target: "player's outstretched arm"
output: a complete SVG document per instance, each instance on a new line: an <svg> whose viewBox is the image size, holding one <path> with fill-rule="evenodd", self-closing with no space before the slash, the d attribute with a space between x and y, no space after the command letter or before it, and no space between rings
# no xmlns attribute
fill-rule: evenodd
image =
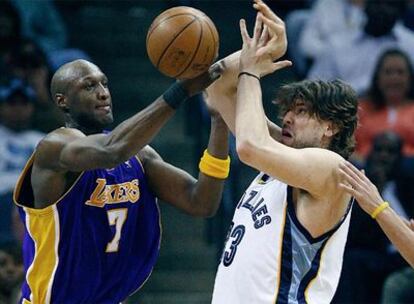
<svg viewBox="0 0 414 304"><path fill-rule="evenodd" d="M219 178L210 176L200 172L197 180L188 173L169 164L163 161L161 157L150 147L146 147L138 154L142 160L148 181L151 189L157 197L166 202L191 215L205 217L214 215L218 208L220 202L225 179L224 175ZM212 114L212 118L210 138L207 150L210 155L223 161L228 158L228 128L220 116Z"/></svg>
<svg viewBox="0 0 414 304"><path fill-rule="evenodd" d="M222 76L210 86L206 89L206 101L209 106L216 109L220 112L233 134L235 133L235 118L238 78L240 71L239 65L240 57L240 51L238 51L215 63L220 66L223 71ZM278 59L285 54L287 47L287 41L286 36L278 36L279 24L284 25L283 21L262 1L258 0L252 6L266 18L268 30L263 32L261 36L263 43L262 52L268 53L271 57L273 61ZM270 134L275 140L280 140L281 136L281 128L266 118Z"/></svg>
<svg viewBox="0 0 414 304"><path fill-rule="evenodd" d="M335 170L343 158L329 150L316 148L296 149L283 145L272 138L267 127L267 123L262 104L262 95L259 78L264 75L289 65L288 61L273 62L272 58L264 52L261 56L260 51L265 46L260 38L261 34L262 22L266 25L271 25L265 16L259 14L257 20L252 38L248 35L244 20L242 20L240 25L243 41L243 48L240 58L240 74L237 94L236 117L236 139L237 151L241 161L282 181L294 187L303 189L316 197L324 197L328 194L334 193L337 187L328 181L335 177ZM278 35L280 43L285 43L285 30L283 24L278 24L275 28L279 31ZM326 135L335 134L332 126L326 125Z"/></svg>
<svg viewBox="0 0 414 304"><path fill-rule="evenodd" d="M378 191L377 187L366 177L364 173L360 171L348 162L345 162L339 166L339 171L342 178L339 184L339 186L353 196L364 211L373 216L389 239L396 247L401 254L413 268L414 266L414 232L411 227L411 223L407 223L398 215L394 211L391 207L387 206Z"/></svg>
<svg viewBox="0 0 414 304"><path fill-rule="evenodd" d="M40 143L36 153L35 166L58 171L72 171L76 172L98 168L112 168L133 156L143 147L149 143L174 113L179 104L189 97L206 88L212 81L218 77L217 70L211 70L210 73L206 73L194 79L182 81L175 84L161 96L146 108L120 124L110 134L99 134L87 136L77 129L59 129L50 134Z"/></svg>

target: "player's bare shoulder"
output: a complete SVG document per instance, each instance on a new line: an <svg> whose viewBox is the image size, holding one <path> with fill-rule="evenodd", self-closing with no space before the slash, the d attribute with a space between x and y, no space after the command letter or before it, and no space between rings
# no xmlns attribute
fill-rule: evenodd
<svg viewBox="0 0 414 304"><path fill-rule="evenodd" d="M307 159L312 161L314 171L311 175L317 175L320 180L317 193L319 197L328 196L326 197L342 196L344 191L338 187L338 182L340 177L338 173L338 169L341 163L342 163L346 160L342 156L335 152L327 149L315 148L306 148L306 153L309 153ZM314 176L310 178L316 178Z"/></svg>
<svg viewBox="0 0 414 304"><path fill-rule="evenodd" d="M61 152L65 145L75 140L86 136L84 133L77 129L71 128L66 128L62 127L51 132L46 135L39 143L36 149L34 157L34 164L36 167L54 169L59 169L59 157Z"/></svg>

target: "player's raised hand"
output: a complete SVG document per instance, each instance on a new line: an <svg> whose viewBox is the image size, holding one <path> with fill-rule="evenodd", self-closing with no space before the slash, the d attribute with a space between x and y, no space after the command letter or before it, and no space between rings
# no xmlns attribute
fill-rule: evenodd
<svg viewBox="0 0 414 304"><path fill-rule="evenodd" d="M256 19L253 35L254 36L250 37L246 27L246 23L244 19L240 19L240 29L243 42L242 51L240 55L240 72L246 72L260 77L274 72L275 71L291 65L290 61L273 62L271 54L266 51L267 45L269 42L267 38L268 36L267 26L263 27L262 14L258 12Z"/></svg>
<svg viewBox="0 0 414 304"><path fill-rule="evenodd" d="M379 205L383 203L383 200L376 186L367 178L365 174L350 163L346 161L339 166L339 171L341 178L339 185L339 187L343 189L354 197L357 201L363 210L369 214L371 214Z"/></svg>
<svg viewBox="0 0 414 304"><path fill-rule="evenodd" d="M253 6L257 11L261 13L262 17L262 21L268 29L269 38L266 44L260 51L260 53L266 53L271 54L273 60L276 60L280 58L286 53L288 41L287 40L285 25L282 19L275 14L262 0L255 0Z"/></svg>
<svg viewBox="0 0 414 304"><path fill-rule="evenodd" d="M181 83L188 93L190 97L204 90L211 84L220 77L223 71L223 69L221 65L217 63L215 63L205 72L202 74L192 79L190 79L180 80Z"/></svg>

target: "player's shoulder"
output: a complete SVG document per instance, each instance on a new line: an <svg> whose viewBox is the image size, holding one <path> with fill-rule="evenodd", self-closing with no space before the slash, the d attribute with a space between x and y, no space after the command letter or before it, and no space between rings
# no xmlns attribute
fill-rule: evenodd
<svg viewBox="0 0 414 304"><path fill-rule="evenodd" d="M315 157L310 159L318 159L322 161L326 164L333 164L331 165L339 164L345 160L343 156L342 156L336 152L329 149L321 148L305 148L306 152L315 155L313 156Z"/></svg>
<svg viewBox="0 0 414 304"><path fill-rule="evenodd" d="M45 136L38 144L35 151L35 160L40 158L38 156L45 156L47 160L47 158L57 156L66 144L72 141L87 136L79 130L72 128L59 128L53 131L52 131Z"/></svg>
<svg viewBox="0 0 414 304"><path fill-rule="evenodd" d="M63 127L54 130L49 133L40 141L39 146L51 145L60 144L64 144L79 138L85 137L86 135L81 131L77 129L73 128L67 128Z"/></svg>

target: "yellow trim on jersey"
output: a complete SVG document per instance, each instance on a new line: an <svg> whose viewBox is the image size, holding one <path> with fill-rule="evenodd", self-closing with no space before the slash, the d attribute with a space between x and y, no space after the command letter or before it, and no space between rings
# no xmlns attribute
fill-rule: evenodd
<svg viewBox="0 0 414 304"><path fill-rule="evenodd" d="M43 216L43 215L47 215L53 212L53 208L52 207L59 203L59 202L65 198L65 197L73 188L78 182L83 175L84 171L81 172L72 185L58 200L46 207L41 209L35 209L27 206L28 204L18 202L18 198L20 194L22 185L25 178L28 170L33 165L35 152L33 153L27 162L18 179L15 189L13 193L13 200L16 205L20 207L24 208L27 213L35 215L35 214Z"/></svg>
<svg viewBox="0 0 414 304"><path fill-rule="evenodd" d="M23 207L22 205L17 202L17 198L20 193L24 178L26 176L27 172L32 164L33 164L35 151L33 152L29 159L26 163L23 169L21 174L20 174L16 184L16 186L13 193L13 200L16 205Z"/></svg>
<svg viewBox="0 0 414 304"><path fill-rule="evenodd" d="M145 170L143 164L138 155L135 155L135 157L137 160L143 171L144 174L145 172Z"/></svg>
<svg viewBox="0 0 414 304"><path fill-rule="evenodd" d="M27 300L24 298L23 297L22 304L31 304L31 302Z"/></svg>
<svg viewBox="0 0 414 304"><path fill-rule="evenodd" d="M56 271L59 259L58 260L59 229L59 219L57 210L55 206L50 206L53 212L48 214L43 214L42 216L34 215L29 212L26 213L26 228L35 245L35 251L34 258L27 272L26 277L27 284L29 285L31 292L30 300L34 303L50 303L51 291L53 283L54 275ZM28 207L23 209L27 211Z"/></svg>
<svg viewBox="0 0 414 304"><path fill-rule="evenodd" d="M276 284L277 288L276 289L276 293L274 298L273 303L275 303L277 299L279 290L280 289L281 275L281 266L283 255L283 243L284 237L283 239L286 222L287 212L288 203L287 202L287 197L286 197L284 209L283 214L283 219L282 226L280 234L279 246L278 253L279 251L278 273L276 277ZM286 193L287 195L287 190Z"/></svg>

